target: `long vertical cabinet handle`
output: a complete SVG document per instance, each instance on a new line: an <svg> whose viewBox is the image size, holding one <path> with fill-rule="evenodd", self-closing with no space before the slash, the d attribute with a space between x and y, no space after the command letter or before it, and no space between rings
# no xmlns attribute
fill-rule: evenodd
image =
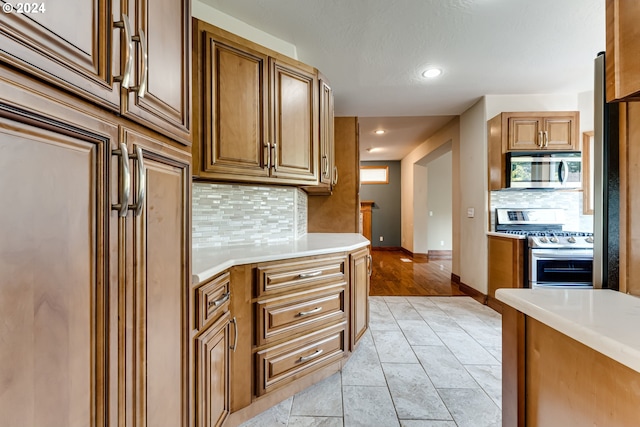
<svg viewBox="0 0 640 427"><path fill-rule="evenodd" d="M138 43L140 47L141 51L142 58L142 65L141 72L139 78L140 83L136 86L130 88L131 91L136 91L139 98L143 98L146 93L148 77L148 62L147 41L145 33L143 30L140 30L138 35L132 37L132 40Z"/></svg>
<svg viewBox="0 0 640 427"><path fill-rule="evenodd" d="M266 152L266 168L268 172L271 168L271 153L270 144L271 143L267 142L263 144Z"/></svg>
<svg viewBox="0 0 640 427"><path fill-rule="evenodd" d="M338 167L336 166L334 166L333 171L333 180L332 185L335 186L337 185L338 181Z"/></svg>
<svg viewBox="0 0 640 427"><path fill-rule="evenodd" d="M125 41L125 57L124 70L121 76L114 76L114 80L121 83L121 87L128 89L131 85L131 77L133 65L133 49L132 47L133 39L131 35L131 27L129 18L126 14L122 14L122 20L113 23L114 27L123 29Z"/></svg>
<svg viewBox="0 0 640 427"><path fill-rule="evenodd" d="M277 172L277 143L273 143L272 142L271 147L273 153L273 157L272 164L273 170Z"/></svg>
<svg viewBox="0 0 640 427"><path fill-rule="evenodd" d="M238 329L237 320L235 316L230 322L234 324L234 331L235 329L234 336L234 342L233 346L230 346L230 349L234 352L236 351L238 339Z"/></svg>
<svg viewBox="0 0 640 427"><path fill-rule="evenodd" d="M372 262L372 257L369 253L369 255L367 255L368 263L368 275L371 276L372 274L372 267L373 269Z"/></svg>
<svg viewBox="0 0 640 427"><path fill-rule="evenodd" d="M544 132L540 131L538 133L538 141L535 143L541 148L545 147L544 146L544 140L543 133Z"/></svg>
<svg viewBox="0 0 640 427"><path fill-rule="evenodd" d="M142 212L144 206L146 195L146 177L145 173L142 149L139 147L135 147L135 153L131 157L137 161L137 178L138 190L137 194L136 203L129 206L129 210L130 209L134 210L134 216L140 216Z"/></svg>
<svg viewBox="0 0 640 427"><path fill-rule="evenodd" d="M136 90L139 98L143 98L146 94L148 78L148 60L147 41L145 33L143 30L139 30L139 35L132 38L133 40L138 42L140 46L142 54L142 66L139 85L131 89Z"/></svg>
<svg viewBox="0 0 640 427"><path fill-rule="evenodd" d="M126 217L129 204L131 184L130 181L129 158L128 151L124 143L120 143L120 148L112 151L112 155L116 155L120 157L119 184L119 203L115 204L112 204L112 209L118 211L119 217Z"/></svg>
<svg viewBox="0 0 640 427"><path fill-rule="evenodd" d="M544 147L548 147L548 141L549 143L548 135L548 131L544 131L543 133L544 137Z"/></svg>
<svg viewBox="0 0 640 427"><path fill-rule="evenodd" d="M327 155L326 154L322 156L323 170L322 175L323 173L323 177L328 177L329 173L329 160Z"/></svg>

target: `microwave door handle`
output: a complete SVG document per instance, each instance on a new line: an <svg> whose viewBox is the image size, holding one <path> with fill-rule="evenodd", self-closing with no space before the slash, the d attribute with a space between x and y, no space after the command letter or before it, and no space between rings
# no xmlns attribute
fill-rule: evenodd
<svg viewBox="0 0 640 427"><path fill-rule="evenodd" d="M561 184L565 184L567 176L568 169L568 165L566 160L561 160L560 164L559 165L559 179Z"/></svg>

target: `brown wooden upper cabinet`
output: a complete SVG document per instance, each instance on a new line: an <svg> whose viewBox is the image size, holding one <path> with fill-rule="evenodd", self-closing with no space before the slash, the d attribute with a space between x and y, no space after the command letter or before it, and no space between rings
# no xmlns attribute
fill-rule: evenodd
<svg viewBox="0 0 640 427"><path fill-rule="evenodd" d="M318 72L319 88L319 146L320 150L319 179L318 185L303 188L310 195L331 195L333 188L337 185L338 179L338 169L335 162L334 109L334 97L331 85L325 76Z"/></svg>
<svg viewBox="0 0 640 427"><path fill-rule="evenodd" d="M637 24L640 19L640 2L617 0L606 0L606 59L605 63L606 73L606 98L607 102L616 101L635 101L640 100L640 57L638 53L640 46L640 28Z"/></svg>
<svg viewBox="0 0 640 427"><path fill-rule="evenodd" d="M0 60L48 82L149 127L163 134L186 144L190 143L190 2L186 0L177 1L161 0L151 8L147 0L139 0L134 2L101 0L66 0L56 4L4 2L13 5L14 13L4 13L0 26ZM17 13L19 8L24 9L25 13Z"/></svg>
<svg viewBox="0 0 640 427"><path fill-rule="evenodd" d="M578 112L551 112L549 113L505 113L507 122L508 142L507 151L553 150L572 151L579 149L578 132Z"/></svg>
<svg viewBox="0 0 640 427"><path fill-rule="evenodd" d="M193 58L194 106L194 142L193 147L194 175L202 179L218 181L258 182L297 185L314 185L318 180L318 81L315 69L194 18L194 54Z"/></svg>
<svg viewBox="0 0 640 427"><path fill-rule="evenodd" d="M576 151L580 149L580 143L578 138L579 128L579 111L548 112L503 112L494 117L487 122L488 140L488 160L489 190L498 190L505 187L506 153L510 151L530 151L543 150Z"/></svg>

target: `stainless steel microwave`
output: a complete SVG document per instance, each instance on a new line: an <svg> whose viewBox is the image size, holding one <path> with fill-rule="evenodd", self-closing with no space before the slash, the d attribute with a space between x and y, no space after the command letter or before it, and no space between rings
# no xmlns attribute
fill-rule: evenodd
<svg viewBox="0 0 640 427"><path fill-rule="evenodd" d="M580 188L581 184L582 160L580 152L558 152L542 151L540 152L513 152L507 153L506 162L506 183L508 188L557 188L561 189Z"/></svg>

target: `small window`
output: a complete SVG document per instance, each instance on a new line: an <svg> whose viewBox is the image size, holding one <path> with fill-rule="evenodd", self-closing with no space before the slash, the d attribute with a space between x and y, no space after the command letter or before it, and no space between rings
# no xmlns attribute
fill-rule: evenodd
<svg viewBox="0 0 640 427"><path fill-rule="evenodd" d="M389 184L389 179L388 166L360 166L360 180L361 184Z"/></svg>

